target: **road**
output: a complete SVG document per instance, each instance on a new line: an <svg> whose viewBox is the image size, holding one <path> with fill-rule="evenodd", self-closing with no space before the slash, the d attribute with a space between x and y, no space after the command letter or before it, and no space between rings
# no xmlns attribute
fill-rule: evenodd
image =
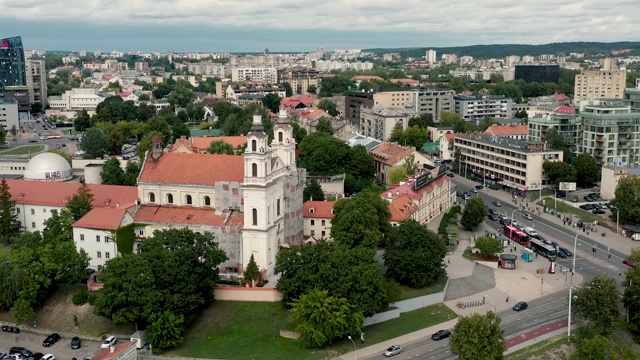
<svg viewBox="0 0 640 360"><path fill-rule="evenodd" d="M577 230L563 224L559 219L555 221L541 216L534 216L533 220L525 220L514 203L507 203L493 196L493 190L484 190L472 196L478 196L489 206L511 218L512 211L515 220L526 226L531 226L546 239L553 241L573 252L574 238L578 234L576 258L576 272L583 276L585 281L597 276L611 276L621 281L626 267L621 261L626 258L626 254L612 246L609 257L606 239L597 234L587 236L586 232L577 234ZM568 312L568 290L562 290L528 302L529 308L523 311L517 312L510 310L501 311L497 314L502 318L501 327L504 331L508 346L513 346L549 332L566 327ZM426 337L403 345L403 353L394 357L394 359L417 359L440 360L451 359L453 356L449 348L449 339L434 341ZM556 272L571 268L573 258L558 258ZM476 184L464 179L453 178L453 182L463 191ZM496 230L501 228L499 222L485 219L485 223ZM381 353L361 359L385 359ZM494 199L500 201L504 204L500 207L490 205ZM571 282L571 272L565 272L566 281ZM591 251L596 247L596 252Z"/></svg>

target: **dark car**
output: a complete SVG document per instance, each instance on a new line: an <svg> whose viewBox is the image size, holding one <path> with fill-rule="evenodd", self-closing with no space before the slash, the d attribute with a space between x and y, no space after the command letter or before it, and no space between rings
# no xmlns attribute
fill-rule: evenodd
<svg viewBox="0 0 640 360"><path fill-rule="evenodd" d="M497 221L499 220L499 216L495 214L490 214L489 213L488 218L493 221Z"/></svg>
<svg viewBox="0 0 640 360"><path fill-rule="evenodd" d="M583 204L578 207L584 210L592 210L594 208L592 204Z"/></svg>
<svg viewBox="0 0 640 360"><path fill-rule="evenodd" d="M52 333L54 334L50 334L43 342L43 346L45 347L49 347L51 346L60 340L60 335L56 333Z"/></svg>
<svg viewBox="0 0 640 360"><path fill-rule="evenodd" d="M30 357L34 354L31 351L23 347L12 347L9 352L9 354L19 354L23 356L24 357Z"/></svg>
<svg viewBox="0 0 640 360"><path fill-rule="evenodd" d="M572 257L573 256L572 252L565 248L561 247L560 246L558 253L558 255L564 258L568 257Z"/></svg>
<svg viewBox="0 0 640 360"><path fill-rule="evenodd" d="M571 201L575 203L578 202L578 198L577 196L573 196L571 199Z"/></svg>
<svg viewBox="0 0 640 360"><path fill-rule="evenodd" d="M559 198L566 198L567 196L567 192L564 191L560 191L556 193L556 196Z"/></svg>
<svg viewBox="0 0 640 360"><path fill-rule="evenodd" d="M495 200L492 203L493 205L497 207L501 207L502 205L503 204L499 201Z"/></svg>
<svg viewBox="0 0 640 360"><path fill-rule="evenodd" d="M454 177L454 174L452 173L447 173L447 177L448 176L452 178Z"/></svg>
<svg viewBox="0 0 640 360"><path fill-rule="evenodd" d="M39 352L36 353L35 353L28 359L31 360L39 360L45 355Z"/></svg>
<svg viewBox="0 0 640 360"><path fill-rule="evenodd" d="M20 329L17 327L7 325L3 325L2 327L2 331L5 332L12 333L16 333L16 334L20 333Z"/></svg>
<svg viewBox="0 0 640 360"><path fill-rule="evenodd" d="M501 217L499 221L500 224L504 226L509 225L511 224L511 220L505 217Z"/></svg>
<svg viewBox="0 0 640 360"><path fill-rule="evenodd" d="M462 197L463 195L464 194L460 191L457 191L456 194L458 197Z"/></svg>
<svg viewBox="0 0 640 360"><path fill-rule="evenodd" d="M73 337L71 341L71 348L73 349L77 349L81 348L81 340L80 338L76 336L77 337Z"/></svg>
<svg viewBox="0 0 640 360"><path fill-rule="evenodd" d="M591 193L587 195L590 197L594 200L596 200L600 197L600 193L594 192L596 193Z"/></svg>
<svg viewBox="0 0 640 360"><path fill-rule="evenodd" d="M585 201L590 202L595 201L588 195L584 196L583 198Z"/></svg>
<svg viewBox="0 0 640 360"><path fill-rule="evenodd" d="M596 214L605 214L605 211L601 209L597 208L591 211L593 212L591 213Z"/></svg>
<svg viewBox="0 0 640 360"><path fill-rule="evenodd" d="M519 301L521 302L516 303L513 308L514 311L519 311L524 310L528 308L528 304L524 301Z"/></svg>
<svg viewBox="0 0 640 360"><path fill-rule="evenodd" d="M499 215L497 211L495 209L491 208L489 208L488 211L489 214Z"/></svg>
<svg viewBox="0 0 640 360"><path fill-rule="evenodd" d="M475 189L480 190L484 189L484 186L482 185L477 185L476 184Z"/></svg>
<svg viewBox="0 0 640 360"><path fill-rule="evenodd" d="M440 330L438 331L431 336L432 340L437 341L450 337L451 333L451 331L449 330Z"/></svg>

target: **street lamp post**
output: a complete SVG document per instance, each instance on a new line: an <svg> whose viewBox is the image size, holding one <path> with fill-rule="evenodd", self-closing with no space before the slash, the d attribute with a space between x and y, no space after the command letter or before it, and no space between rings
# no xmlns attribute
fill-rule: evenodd
<svg viewBox="0 0 640 360"><path fill-rule="evenodd" d="M575 272L576 261L577 253L576 254L577 248L577 244L578 232L574 238L574 249L572 262L571 277L570 281L569 298L568 324L567 335L570 340L571 326L571 315L572 293L572 284L573 276Z"/></svg>
<svg viewBox="0 0 640 360"><path fill-rule="evenodd" d="M513 209L511 216L510 231L510 235L509 236L511 240L512 237L512 231L514 226L513 223L513 218L514 214L517 210L518 209L514 210Z"/></svg>
<svg viewBox="0 0 640 360"><path fill-rule="evenodd" d="M619 208L618 208L615 206L610 206L610 208L615 208L616 210L616 234L620 233L619 232Z"/></svg>
<svg viewBox="0 0 640 360"><path fill-rule="evenodd" d="M348 335L348 339L353 343L354 347L354 359L358 360L357 359L357 348L355 343L351 336L352 335Z"/></svg>
<svg viewBox="0 0 640 360"><path fill-rule="evenodd" d="M557 213L557 195L555 187L554 190L554 214Z"/></svg>

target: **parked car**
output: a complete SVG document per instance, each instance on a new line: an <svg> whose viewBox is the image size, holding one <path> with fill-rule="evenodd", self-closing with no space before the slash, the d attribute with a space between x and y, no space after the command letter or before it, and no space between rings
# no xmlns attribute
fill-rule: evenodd
<svg viewBox="0 0 640 360"><path fill-rule="evenodd" d="M524 301L519 301L521 302L516 303L513 308L514 311L519 311L524 310L528 308L528 304Z"/></svg>
<svg viewBox="0 0 640 360"><path fill-rule="evenodd" d="M7 325L3 325L2 327L2 331L5 332L12 333L16 333L16 334L20 333L20 329L17 327Z"/></svg>
<svg viewBox="0 0 640 360"><path fill-rule="evenodd" d="M588 195L587 195L583 197L584 200L588 202L592 202L594 200Z"/></svg>
<svg viewBox="0 0 640 360"><path fill-rule="evenodd" d="M452 173L447 173L447 177L448 176L452 178L454 177L454 174Z"/></svg>
<svg viewBox="0 0 640 360"><path fill-rule="evenodd" d="M473 193L478 193L478 189L474 188L473 188L469 190Z"/></svg>
<svg viewBox="0 0 640 360"><path fill-rule="evenodd" d="M605 211L601 209L597 208L593 210L592 213L595 214L605 214Z"/></svg>
<svg viewBox="0 0 640 360"><path fill-rule="evenodd" d="M77 349L81 348L81 340L80 338L76 336L77 337L73 337L71 341L71 349Z"/></svg>
<svg viewBox="0 0 640 360"><path fill-rule="evenodd" d="M55 360L55 356L52 354L48 354L44 355L41 359L42 360Z"/></svg>
<svg viewBox="0 0 640 360"><path fill-rule="evenodd" d="M571 199L571 202L576 203L578 202L578 198L577 196L573 196Z"/></svg>
<svg viewBox="0 0 640 360"><path fill-rule="evenodd" d="M480 190L484 189L484 186L483 185L477 185L474 187L478 190Z"/></svg>
<svg viewBox="0 0 640 360"><path fill-rule="evenodd" d="M603 209L608 209L608 204L604 203L600 203L599 206Z"/></svg>
<svg viewBox="0 0 640 360"><path fill-rule="evenodd" d="M104 349L109 348L117 343L117 338L114 336L109 336L103 341L101 345L101 349Z"/></svg>
<svg viewBox="0 0 640 360"><path fill-rule="evenodd" d="M462 197L463 195L464 194L460 191L457 191L456 194L458 197Z"/></svg>
<svg viewBox="0 0 640 360"><path fill-rule="evenodd" d="M591 204L583 204L578 207L584 210L591 210L595 207Z"/></svg>
<svg viewBox="0 0 640 360"><path fill-rule="evenodd" d="M43 342L43 347L49 347L51 346L60 340L60 335L56 333L51 333Z"/></svg>
<svg viewBox="0 0 640 360"><path fill-rule="evenodd" d="M19 354L27 358L32 356L33 354L31 351L23 347L12 347L9 352L9 354Z"/></svg>
<svg viewBox="0 0 640 360"><path fill-rule="evenodd" d="M567 192L565 191L559 191L556 193L556 197L561 198L566 198L567 196Z"/></svg>
<svg viewBox="0 0 640 360"><path fill-rule="evenodd" d="M45 355L39 352L36 353L35 353L28 359L31 360L41 360L41 358Z"/></svg>
<svg viewBox="0 0 640 360"><path fill-rule="evenodd" d="M558 251L558 255L563 258L572 257L573 255L568 249L561 247L560 247Z"/></svg>
<svg viewBox="0 0 640 360"><path fill-rule="evenodd" d="M450 337L451 333L451 331L449 330L440 330L438 331L431 336L432 340L437 341Z"/></svg>
<svg viewBox="0 0 640 360"><path fill-rule="evenodd" d="M390 357L396 355L403 353L401 352L403 351L401 346L397 345L393 345L387 349L386 350L383 355L386 357Z"/></svg>
<svg viewBox="0 0 640 360"><path fill-rule="evenodd" d="M498 215L494 214L490 214L489 213L488 218L493 221L498 221L500 218L499 219Z"/></svg>
<svg viewBox="0 0 640 360"><path fill-rule="evenodd" d="M488 209L489 214L499 215L497 211L495 209L491 208Z"/></svg>
<svg viewBox="0 0 640 360"><path fill-rule="evenodd" d="M529 213L525 213L524 212L523 217L528 220L533 220L533 218L531 214Z"/></svg>
<svg viewBox="0 0 640 360"><path fill-rule="evenodd" d="M492 203L493 205L497 207L501 207L502 205L503 204L499 201L495 200Z"/></svg>
<svg viewBox="0 0 640 360"><path fill-rule="evenodd" d="M588 196L595 200L598 200L596 199L600 198L600 193L596 192L592 193L591 192Z"/></svg>
<svg viewBox="0 0 640 360"><path fill-rule="evenodd" d="M623 259L623 264L624 264L631 267L636 267L636 263L630 260L626 259L624 261Z"/></svg>

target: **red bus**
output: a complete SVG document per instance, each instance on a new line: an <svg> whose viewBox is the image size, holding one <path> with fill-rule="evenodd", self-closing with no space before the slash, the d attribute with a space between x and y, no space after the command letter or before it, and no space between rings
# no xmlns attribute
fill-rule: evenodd
<svg viewBox="0 0 640 360"><path fill-rule="evenodd" d="M527 234L516 227L511 225L505 225L503 229L503 234L513 240L522 245L528 245L529 243L529 237Z"/></svg>

